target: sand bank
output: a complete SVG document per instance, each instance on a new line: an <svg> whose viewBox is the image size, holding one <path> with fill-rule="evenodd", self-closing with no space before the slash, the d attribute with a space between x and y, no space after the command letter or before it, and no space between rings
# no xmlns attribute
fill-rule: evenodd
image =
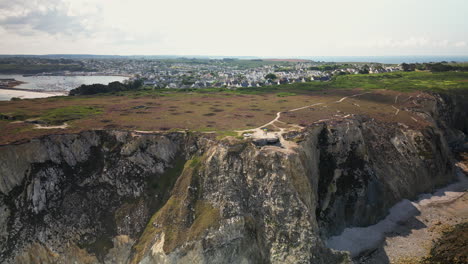
<svg viewBox="0 0 468 264"><path fill-rule="evenodd" d="M40 92L24 91L17 89L0 89L0 101L7 101L14 97L17 97L23 99L42 98L56 96L62 96L68 94L65 92Z"/></svg>

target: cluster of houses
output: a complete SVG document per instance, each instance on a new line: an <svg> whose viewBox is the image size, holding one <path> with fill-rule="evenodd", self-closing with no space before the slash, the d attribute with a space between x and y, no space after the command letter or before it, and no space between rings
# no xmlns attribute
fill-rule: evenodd
<svg viewBox="0 0 468 264"><path fill-rule="evenodd" d="M175 80L171 79L167 80L163 78L157 79L145 80L144 83L145 86L152 86L156 88L199 88L222 87L232 88L251 87L258 87L284 84L300 82L304 82L316 80L321 81L328 81L330 78L330 76L320 76L322 77L298 78L289 78L285 77L273 79L267 79L255 81L242 79L230 78L223 81L211 80L199 80L194 82L190 84L186 84L179 80Z"/></svg>
<svg viewBox="0 0 468 264"><path fill-rule="evenodd" d="M230 88L251 87L257 87L277 85L315 81L329 81L333 75L337 75L341 72L345 72L347 74L359 74L359 69L350 68L348 69L343 69L330 72L312 71L292 72L274 72L275 78L272 79L264 77L268 74L273 72L266 70L260 72L257 68L254 72L248 71L241 73L237 72L233 73L220 72L217 76L197 76L191 75L192 82L183 81L186 75L179 75L175 74L171 75L161 75L139 76L145 79L144 84L147 86L151 86L157 88L199 88L222 87ZM400 69L395 68L391 68L375 69L371 68L368 73L374 74L372 73L392 72Z"/></svg>
<svg viewBox="0 0 468 264"><path fill-rule="evenodd" d="M240 87L256 87L314 81L329 81L334 75L343 74L361 74L364 67L369 74L375 73L388 72L400 70L399 66L384 66L380 64L363 65L359 64L333 64L333 69L325 69L316 66L323 66L325 63L311 62L300 62L285 64L260 63L255 67L241 67L237 64L226 63L222 60L175 60L117 59L98 60L94 59L83 61L87 68L92 68L104 74L115 75L130 75L144 80L144 85L156 88L198 88L221 87L233 88ZM274 78L266 76L273 74Z"/></svg>

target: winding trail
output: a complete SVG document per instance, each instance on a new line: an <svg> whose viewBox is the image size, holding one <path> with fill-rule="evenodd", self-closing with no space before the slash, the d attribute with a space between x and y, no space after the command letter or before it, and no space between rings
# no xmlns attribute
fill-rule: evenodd
<svg viewBox="0 0 468 264"><path fill-rule="evenodd" d="M275 125L276 122L285 123L279 120L281 117L281 113L289 112L293 112L309 108L314 106L327 104L324 103L313 103L315 104L307 105L302 107L291 109L290 110L277 112L275 118L269 122L265 124L255 128L243 130L234 131L240 134L249 133L249 137L255 139L260 139L277 138L280 142L283 147L287 150L291 149L295 144L284 139L283 134L285 132L285 128L282 128ZM361 93L341 98L341 99L335 102L329 102L332 103L339 103L343 102L346 98L354 97L366 94L371 92L364 92L366 93ZM274 127L280 131L271 132L262 130L264 128L270 126L274 126ZM330 119L320 120L313 123L328 120ZM297 125L293 125L299 128L303 128Z"/></svg>
<svg viewBox="0 0 468 264"><path fill-rule="evenodd" d="M392 109L393 108L396 110L395 115L399 115L398 114L400 111L401 110L392 105Z"/></svg>
<svg viewBox="0 0 468 264"><path fill-rule="evenodd" d="M69 127L70 126L66 123L62 124L64 125L52 126L46 126L39 124L35 124L34 128L37 129L65 129Z"/></svg>
<svg viewBox="0 0 468 264"><path fill-rule="evenodd" d="M279 121L280 116L281 118L281 113L285 111L279 111L281 112L277 112L276 115L275 119L274 119L267 123L263 125L256 128L249 129L245 130L235 131L238 132L244 132L251 131L264 128L270 125L274 125L275 122L279 122L283 123L285 122ZM308 108L316 105L320 105L324 103L314 103L316 104L308 105L303 107L292 109L285 112L292 112Z"/></svg>
<svg viewBox="0 0 468 264"><path fill-rule="evenodd" d="M288 112L292 112L308 108L316 105L320 105L324 103L317 103L315 104L309 105L302 107L294 109L289 110Z"/></svg>
<svg viewBox="0 0 468 264"><path fill-rule="evenodd" d="M274 119L267 123L261 126L255 128L243 130L237 130L236 132L242 133L247 132L253 132L257 130L260 130L270 125L274 125L275 122L281 122L283 121L279 121L282 112L293 112L309 108L313 106L319 105L323 105L325 103L317 103L309 105L308 105L301 107L284 111L277 112L276 115L275 119ZM334 103L340 103L344 101L345 99L362 95L367 94L372 92L364 92L366 93L361 93L349 96L344 97ZM285 129L281 129L279 130L283 130Z"/></svg>
<svg viewBox="0 0 468 264"><path fill-rule="evenodd" d="M347 96L340 99L341 100L336 101L336 103L340 103L344 101L345 99L358 96L370 93L372 92L364 92L366 93L356 94L351 96Z"/></svg>
<svg viewBox="0 0 468 264"><path fill-rule="evenodd" d="M259 127L255 128L256 129L260 129L268 126L271 125L277 121L279 121L279 119L281 116L281 112L277 112L276 117L276 118L269 122Z"/></svg>

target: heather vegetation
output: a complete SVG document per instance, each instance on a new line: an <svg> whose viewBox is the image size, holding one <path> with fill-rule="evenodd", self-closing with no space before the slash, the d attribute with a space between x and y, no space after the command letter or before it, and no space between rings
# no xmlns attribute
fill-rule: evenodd
<svg viewBox="0 0 468 264"><path fill-rule="evenodd" d="M99 89L93 90L96 86L89 86L93 94L86 95L88 91L79 89L84 95L4 102L0 104L0 128L8 136L2 137L3 143L52 133L63 133L63 129L50 129L46 131L35 129L34 123L50 125L68 124L67 131L71 132L92 129L114 129L156 131L168 131L187 130L214 133L218 136L237 135L234 131L252 129L266 124L275 118L278 112L282 112L280 120L285 126L292 125L307 126L317 121L340 115L357 114L371 117L385 122L389 121L402 123L415 128L426 124L417 116L411 115L401 109L411 107L409 98L420 95L421 91L445 93L457 92L460 97L466 97L468 92L468 72L399 72L367 75L348 75L338 76L327 82L319 81L260 87L230 89L224 88L190 89L155 89L151 87L129 88L119 84L115 84L118 89L103 92ZM288 110L306 107L293 113ZM350 96L366 93L357 97Z"/></svg>

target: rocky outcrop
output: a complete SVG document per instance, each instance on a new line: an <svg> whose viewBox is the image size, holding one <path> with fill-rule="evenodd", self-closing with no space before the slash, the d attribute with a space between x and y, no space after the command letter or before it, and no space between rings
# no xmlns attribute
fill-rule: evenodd
<svg viewBox="0 0 468 264"><path fill-rule="evenodd" d="M320 128L317 143L307 143L317 146L319 155L319 173L317 215L321 233L326 237L340 233L345 227L354 226L367 226L374 223L386 215L390 207L403 198L414 199L419 193L430 192L454 179L455 172L452 163L450 150L440 131L431 127L420 131L412 130L398 124L384 125L363 119L350 120L350 125L338 124Z"/></svg>
<svg viewBox="0 0 468 264"><path fill-rule="evenodd" d="M415 129L402 124L384 123L361 116L315 124L301 131L284 135L288 146L255 144L248 140L231 139L217 140L203 134L179 133L154 134L117 131L90 131L77 134L47 136L24 144L0 146L0 261L7 263L162 263L345 263L350 261L346 253L333 251L324 245L324 238L340 233L345 227L370 225L385 217L389 208L403 198L411 198L454 180L454 171L447 136L459 134L456 130L446 132L452 126L447 120L436 122L438 109L446 102L442 99L432 104L432 112L423 112L433 125Z"/></svg>
<svg viewBox="0 0 468 264"><path fill-rule="evenodd" d="M191 137L178 134L136 136L126 132L89 131L80 134L49 136L21 145L0 146L2 164L0 206L5 212L1 216L0 222L4 223L0 241L1 259L6 260L18 255L24 250L38 250L66 256L80 252L93 255L102 262L108 250L122 241L121 235L126 236L128 241L136 240L152 213L167 199L168 191L175 181L185 158L185 154L190 155Z"/></svg>

